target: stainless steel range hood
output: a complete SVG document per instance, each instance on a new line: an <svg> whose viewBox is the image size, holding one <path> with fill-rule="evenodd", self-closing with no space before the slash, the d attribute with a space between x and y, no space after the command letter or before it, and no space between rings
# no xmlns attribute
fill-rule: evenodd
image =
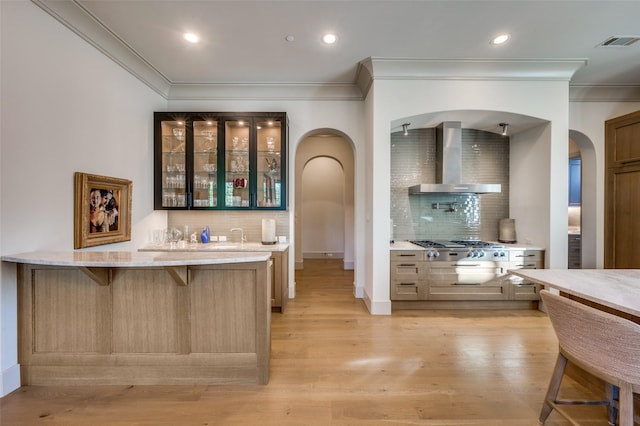
<svg viewBox="0 0 640 426"><path fill-rule="evenodd" d="M462 133L461 122L450 122L442 122L436 129L436 183L430 184L420 184L409 187L409 194L414 195L434 193L497 193L501 192L501 184L493 184L463 183L461 178L462 164Z"/></svg>

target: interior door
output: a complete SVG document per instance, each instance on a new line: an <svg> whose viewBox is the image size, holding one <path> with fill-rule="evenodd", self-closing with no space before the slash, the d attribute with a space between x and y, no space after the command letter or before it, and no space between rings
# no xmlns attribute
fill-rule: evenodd
<svg viewBox="0 0 640 426"><path fill-rule="evenodd" d="M605 160L606 164L605 185L605 237L604 264L605 268L627 269L640 268L640 196L640 129L640 111L605 121Z"/></svg>

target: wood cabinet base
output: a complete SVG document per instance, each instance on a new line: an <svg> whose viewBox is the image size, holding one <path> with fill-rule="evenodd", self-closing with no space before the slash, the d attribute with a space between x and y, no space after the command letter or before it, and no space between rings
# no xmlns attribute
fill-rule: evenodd
<svg viewBox="0 0 640 426"><path fill-rule="evenodd" d="M392 310L412 310L416 309L425 310L440 310L471 309L491 309L495 310L506 309L538 309L538 301L493 301L489 300L483 301L469 301L437 300L435 301L392 301Z"/></svg>
<svg viewBox="0 0 640 426"><path fill-rule="evenodd" d="M100 284L79 268L19 264L19 358L22 384L37 385L94 384L190 384L195 385L241 383L266 384L269 380L271 273L268 262L248 262L171 268L171 271L155 267L106 268L109 279Z"/></svg>

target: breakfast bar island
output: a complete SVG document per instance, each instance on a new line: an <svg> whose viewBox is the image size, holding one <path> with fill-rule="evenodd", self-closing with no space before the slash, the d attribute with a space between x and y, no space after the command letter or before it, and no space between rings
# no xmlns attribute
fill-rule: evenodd
<svg viewBox="0 0 640 426"><path fill-rule="evenodd" d="M65 252L34 252L3 256L2 261L17 263L19 356L22 385L90 385L103 384L161 385L258 384L267 384L269 378L271 300L270 252L166 253L96 251L92 252L69 251Z"/></svg>

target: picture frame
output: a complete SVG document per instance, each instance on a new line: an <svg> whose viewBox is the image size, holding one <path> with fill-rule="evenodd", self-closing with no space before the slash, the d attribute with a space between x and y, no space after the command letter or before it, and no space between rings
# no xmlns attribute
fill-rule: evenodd
<svg viewBox="0 0 640 426"><path fill-rule="evenodd" d="M74 175L74 249L82 248L131 240L131 219L132 181L126 179L97 175L77 171Z"/></svg>

